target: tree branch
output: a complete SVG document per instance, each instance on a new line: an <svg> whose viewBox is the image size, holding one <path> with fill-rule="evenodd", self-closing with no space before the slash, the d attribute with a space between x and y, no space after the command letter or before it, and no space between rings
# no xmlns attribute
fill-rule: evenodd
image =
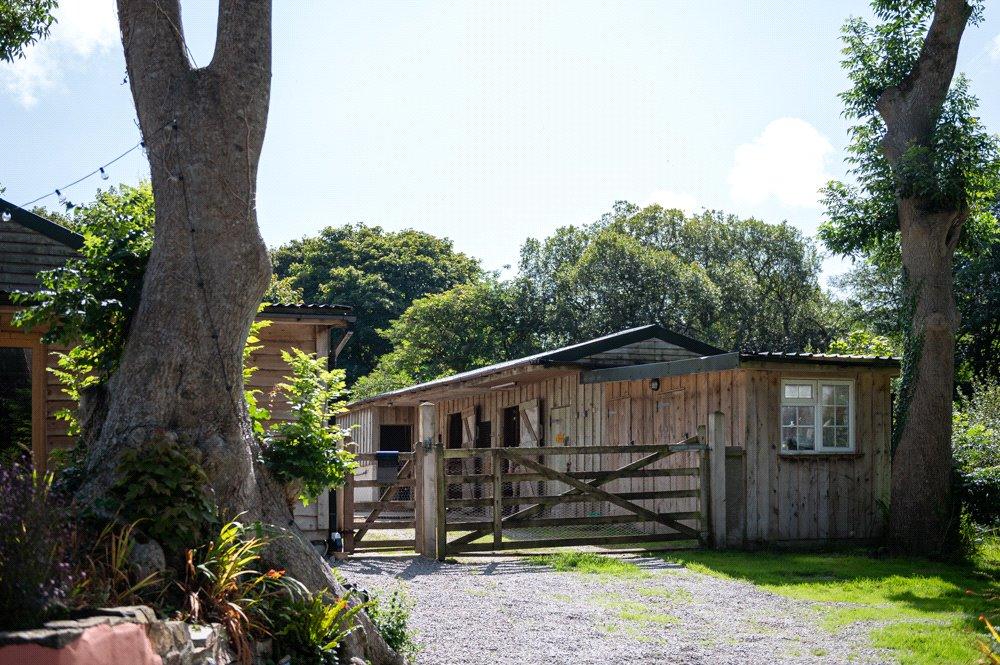
<svg viewBox="0 0 1000 665"><path fill-rule="evenodd" d="M937 0L933 18L916 64L900 85L886 89L879 98L876 107L888 127L882 145L889 162L895 165L911 144L924 144L930 136L953 79L961 38L973 9L966 0Z"/></svg>
<svg viewBox="0 0 1000 665"><path fill-rule="evenodd" d="M218 72L232 73L227 79L238 82L239 88L250 93L245 103L262 90L269 90L271 74L272 24L272 0L220 0L215 51L209 68ZM264 100L265 106L268 100L266 94Z"/></svg>
<svg viewBox="0 0 1000 665"><path fill-rule="evenodd" d="M158 104L148 109L137 103L137 112L144 135L148 136L162 127L171 111L167 101L173 97L180 83L192 69L186 55L180 11L179 0L118 0L118 16L130 85L135 100L158 100ZM152 117L154 108L160 109L160 115Z"/></svg>

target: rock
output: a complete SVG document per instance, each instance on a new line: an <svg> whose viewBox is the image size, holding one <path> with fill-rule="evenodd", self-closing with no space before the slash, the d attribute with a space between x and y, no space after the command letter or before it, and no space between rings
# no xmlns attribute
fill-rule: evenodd
<svg viewBox="0 0 1000 665"><path fill-rule="evenodd" d="M129 557L129 565L137 580L141 580L153 574L160 573L166 570L165 554L161 546L155 541L151 540L145 543L135 543Z"/></svg>

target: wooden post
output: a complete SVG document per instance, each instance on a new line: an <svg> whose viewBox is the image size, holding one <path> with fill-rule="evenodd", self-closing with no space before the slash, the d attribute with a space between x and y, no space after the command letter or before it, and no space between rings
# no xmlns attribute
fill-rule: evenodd
<svg viewBox="0 0 1000 665"><path fill-rule="evenodd" d="M493 541L495 546L499 546L502 541L502 458L500 448L493 448L491 458L492 476L493 520Z"/></svg>
<svg viewBox="0 0 1000 665"><path fill-rule="evenodd" d="M699 499L700 505L700 534L699 541L702 546L708 546L710 542L711 532L711 514L710 510L711 504L711 474L710 463L711 453L708 449L700 452L700 495ZM703 425L698 427L700 431L704 429ZM702 437L701 443L706 443Z"/></svg>
<svg viewBox="0 0 1000 665"><path fill-rule="evenodd" d="M447 556L447 524L446 515L447 485L446 468L444 454L444 447L442 443L435 442L433 446L436 474L435 472L436 488L435 494L436 502L436 515L435 519L436 529L436 538L435 547L437 560L444 561Z"/></svg>
<svg viewBox="0 0 1000 665"><path fill-rule="evenodd" d="M710 459L711 491L711 515L710 519L713 545L717 550L726 547L726 486L725 470L726 460L725 427L724 414L720 411L716 411L710 417L708 430L709 442L711 449Z"/></svg>
<svg viewBox="0 0 1000 665"><path fill-rule="evenodd" d="M433 449L436 432L436 407L433 403L425 402L419 406L419 425L420 439L418 443L420 463L415 476L415 486L419 489L415 498L415 506L420 506L415 511L415 547L422 556L436 557L437 520L437 464Z"/></svg>
<svg viewBox="0 0 1000 665"><path fill-rule="evenodd" d="M343 498L342 524L341 533L343 540L344 552L351 555L354 551L354 486L355 479L354 474L349 474L346 478L342 492Z"/></svg>

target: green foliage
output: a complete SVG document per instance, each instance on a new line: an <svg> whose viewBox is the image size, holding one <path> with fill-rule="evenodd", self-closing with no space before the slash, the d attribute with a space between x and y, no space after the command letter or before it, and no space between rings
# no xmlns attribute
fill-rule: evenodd
<svg viewBox="0 0 1000 665"><path fill-rule="evenodd" d="M149 439L141 448L130 448L122 454L115 472L115 478L108 492L108 508L129 521L138 522L142 531L161 545L168 554L179 554L203 541L207 534L206 529L216 525L217 511L206 474L200 463L201 455L197 449L185 446L163 435Z"/></svg>
<svg viewBox="0 0 1000 665"><path fill-rule="evenodd" d="M725 578L747 581L778 595L812 603L821 618L819 626L834 633L853 624L874 622L880 625L869 634L873 645L892 650L899 660L906 663L977 662L977 637L986 637L979 615L995 616L1000 610L1000 563L997 549L990 549L992 558L978 556L970 562L950 563L914 558L874 559L862 553L677 552L663 556L694 571Z"/></svg>
<svg viewBox="0 0 1000 665"><path fill-rule="evenodd" d="M983 527L1000 527L1000 383L976 383L970 396L961 398L953 415L953 452L960 485L964 508L975 523Z"/></svg>
<svg viewBox="0 0 1000 665"><path fill-rule="evenodd" d="M0 60L9 62L24 57L24 48L48 36L51 25L54 21L53 12L57 6L57 0L6 0L0 4Z"/></svg>
<svg viewBox="0 0 1000 665"><path fill-rule="evenodd" d="M548 566L560 572L573 572L623 578L639 579L651 577L649 573L643 570L635 563L610 556L588 552L562 552L564 553L545 555L528 559L529 563Z"/></svg>
<svg viewBox="0 0 1000 665"><path fill-rule="evenodd" d="M380 227L358 225L325 228L316 236L290 242L271 252L276 277L296 289L307 302L353 305L361 312L350 344L342 357L350 381L371 371L379 357L390 351L390 344L376 332L401 315L414 300L427 294L438 293L478 277L481 271L477 261L454 251L451 241L413 230L388 232Z"/></svg>
<svg viewBox="0 0 1000 665"><path fill-rule="evenodd" d="M267 320L255 320L251 325L246 343L242 353L243 370L242 374L244 386L249 386L252 378L258 368L250 365L251 357L253 353L264 347L260 342L260 334L262 330L270 326L272 322ZM269 410L259 405L258 398L262 391L258 389L244 388L244 394L253 433L258 441L262 441L266 433L265 428L266 423L271 417Z"/></svg>
<svg viewBox="0 0 1000 665"><path fill-rule="evenodd" d="M408 660L415 656L418 650L413 630L409 628L409 621L414 604L402 588L398 588L387 594L377 594L373 596L370 602L366 604L368 616L376 627L388 646Z"/></svg>
<svg viewBox="0 0 1000 665"><path fill-rule="evenodd" d="M339 599L332 599L325 591L312 594L302 594L274 607L272 619L278 627L273 633L274 640L273 649L276 659L291 656L291 662L306 665L334 665L338 663L338 649L345 639L356 627L355 616L367 607L363 603L351 606L347 595Z"/></svg>
<svg viewBox="0 0 1000 665"><path fill-rule="evenodd" d="M133 569L130 558L136 544L137 523L121 525L110 521L96 536L85 553L77 554L77 567L83 571L75 577L75 585L72 592L74 603L77 607L111 607L144 604L162 595L167 578L162 572L154 571L140 579ZM78 540L86 540L86 536L78 536Z"/></svg>
<svg viewBox="0 0 1000 665"><path fill-rule="evenodd" d="M275 424L268 430L263 447L263 461L276 478L285 483L301 482L302 486L300 498L306 504L320 495L326 488L340 486L356 467L353 454L342 447L344 431L331 424L334 417L345 411L342 397L345 391L344 374L343 370L326 370L326 360L293 348L291 353L282 350L282 358L293 369L289 382L277 384L277 389L292 407L292 420Z"/></svg>
<svg viewBox="0 0 1000 665"><path fill-rule="evenodd" d="M562 227L543 240L528 239L523 245L518 275L506 281L490 275L446 291L419 298L397 319L379 332L392 344L392 350L381 358L375 371L354 385L355 396L362 397L426 380L655 322L723 347L783 350L824 347L846 327L846 312L819 287L820 260L815 247L793 227L709 212L687 217L679 211L653 206L642 208L621 201L596 224Z"/></svg>
<svg viewBox="0 0 1000 665"><path fill-rule="evenodd" d="M195 623L219 622L225 626L229 638L235 649L238 661L246 665L252 662L254 652L251 639L265 637L271 634L280 621L275 608L280 607L290 596L309 593L301 583L284 575L283 571L269 570L263 573L255 569L261 558L261 552L271 541L260 523L248 526L234 520L224 524L209 545L187 551L186 576L180 587L184 595L181 617Z"/></svg>
<svg viewBox="0 0 1000 665"><path fill-rule="evenodd" d="M93 204L76 208L73 218L74 227L86 238L78 259L70 259L64 266L38 274L41 287L36 293L17 293L12 297L15 302L26 307L14 316L15 324L26 327L48 327L42 338L45 343L75 346L73 351L60 357L58 375L74 399L84 387L105 382L117 367L133 315L138 306L143 277L151 248L154 217L152 191L148 183L138 187L122 186L99 193Z"/></svg>
<svg viewBox="0 0 1000 665"><path fill-rule="evenodd" d="M854 328L844 336L835 339L828 348L828 353L854 355L895 356L898 352L896 347L888 337L875 334L863 328Z"/></svg>
<svg viewBox="0 0 1000 665"><path fill-rule="evenodd" d="M288 276L280 279L277 275L272 274L272 278L263 300L268 303L276 303L287 304L300 303L304 302L302 289L294 286L294 276Z"/></svg>
<svg viewBox="0 0 1000 665"><path fill-rule="evenodd" d="M395 349L381 358L374 371L356 382L352 389L353 397L360 398L407 386L415 382L452 374L473 368L532 353L538 348L534 331L524 325L519 312L522 304L515 289L491 276L477 282L458 286L443 293L431 295L415 300L411 306L383 332L387 339L393 340Z"/></svg>

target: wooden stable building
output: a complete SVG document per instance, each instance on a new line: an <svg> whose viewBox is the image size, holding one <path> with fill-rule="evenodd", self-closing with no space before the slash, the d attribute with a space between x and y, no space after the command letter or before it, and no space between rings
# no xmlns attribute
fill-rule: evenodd
<svg viewBox="0 0 1000 665"><path fill-rule="evenodd" d="M707 532L708 509L707 471L698 472L706 447L690 444L705 440L705 426L713 422L725 448L724 462L716 460L724 487L711 486L717 509L715 530L730 547L846 541L872 541L884 534L890 486L891 379L899 372L896 358L803 353L734 353L651 325L359 400L339 422L351 428L353 443L365 463L340 508L351 514L351 502L367 511L388 497L383 492L419 439L443 449L445 478L435 480L448 496L439 502L437 528L445 531L481 529L454 542L465 545L495 522L494 545L506 548L504 524L515 509L535 526L546 522L538 517L541 508L521 509L532 502L556 504L570 494L591 491L590 499L610 501L625 508L597 516L578 495L576 512L562 512L566 524L609 524L646 518L688 532ZM517 494L502 484L507 476L495 475L495 513L453 526L451 514L489 504L488 491L469 484L456 489L448 483L489 479L489 452L526 463L524 469L503 461L504 471L523 481ZM662 445L665 453L629 478L620 471L639 467L634 455L657 450ZM378 527L371 515L363 524L349 519L340 526L349 533ZM426 463L401 487L431 487L420 477L432 472ZM421 499L414 502L419 550ZM603 489L586 489L583 478L597 478ZM545 456L525 455L522 448L541 449ZM604 538L608 542L638 540L638 536ZM421 407L424 413L423 435L417 430Z"/></svg>
<svg viewBox="0 0 1000 665"><path fill-rule="evenodd" d="M37 272L60 267L83 246L83 237L57 224L0 199L0 368L0 452L17 448L31 452L35 466L43 470L52 451L71 446L74 440L66 433L67 422L56 418L56 413L65 408L76 408L51 370L56 366L55 352L67 349L41 343L41 331L13 327L11 317L19 308L11 303L10 294L15 291L33 292L38 288ZM276 420L289 418L289 408L273 395L275 385L291 372L279 354L294 347L329 358L332 366L352 333L354 318L350 307L333 305L274 304L265 308L259 318L272 322L260 334L260 349L251 356L251 364L258 368L249 387L262 390L262 399ZM297 506L296 521L311 538L325 541L328 535L329 499L323 496L306 507Z"/></svg>

